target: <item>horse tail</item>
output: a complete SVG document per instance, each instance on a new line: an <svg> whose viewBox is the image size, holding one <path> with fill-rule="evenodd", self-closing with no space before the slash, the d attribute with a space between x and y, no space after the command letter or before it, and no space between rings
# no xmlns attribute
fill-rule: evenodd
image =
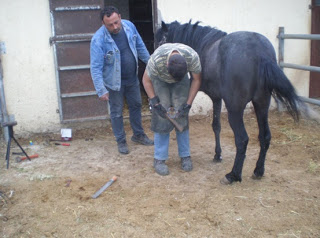
<svg viewBox="0 0 320 238"><path fill-rule="evenodd" d="M293 86L282 70L279 67L276 62L265 58L261 60L260 67L260 76L263 80L267 90L269 90L278 104L280 102L285 105L285 106L295 121L298 121L300 117L300 109L305 109L306 106L301 100L297 94Z"/></svg>

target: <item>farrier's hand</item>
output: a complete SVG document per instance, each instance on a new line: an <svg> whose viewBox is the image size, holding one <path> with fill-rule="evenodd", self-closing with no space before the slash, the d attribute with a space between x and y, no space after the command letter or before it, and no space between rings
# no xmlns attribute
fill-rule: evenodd
<svg viewBox="0 0 320 238"><path fill-rule="evenodd" d="M153 107L153 111L157 113L160 117L165 118L166 118L167 112L167 111L160 103L154 106Z"/></svg>
<svg viewBox="0 0 320 238"><path fill-rule="evenodd" d="M165 118L166 118L167 112L167 110L160 104L160 100L158 96L154 96L156 97L151 98L149 101L152 108L152 112L153 112L157 113L160 117Z"/></svg>
<svg viewBox="0 0 320 238"><path fill-rule="evenodd" d="M103 101L108 101L109 99L109 93L105 93L107 94L102 95L99 99Z"/></svg>
<svg viewBox="0 0 320 238"><path fill-rule="evenodd" d="M184 103L186 104L181 105L178 110L177 117L178 118L185 117L183 116L188 116L189 112L191 108L191 105Z"/></svg>

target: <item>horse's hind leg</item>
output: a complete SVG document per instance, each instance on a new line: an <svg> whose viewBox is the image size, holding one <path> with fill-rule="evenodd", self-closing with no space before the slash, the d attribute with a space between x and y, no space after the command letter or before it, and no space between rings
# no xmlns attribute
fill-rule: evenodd
<svg viewBox="0 0 320 238"><path fill-rule="evenodd" d="M245 159L247 146L249 139L249 138L245 129L244 123L243 120L243 111L239 111L235 112L231 111L228 111L228 115L229 123L234 133L235 138L236 150L236 155L234 163L234 165L231 172L226 175L221 181L222 184L230 184L235 181L237 181L241 182L242 178L242 172L243 164Z"/></svg>
<svg viewBox="0 0 320 238"><path fill-rule="evenodd" d="M259 156L252 178L255 179L259 179L264 175L265 167L264 169L266 155L270 144L271 138L271 134L268 123L268 112L269 104L267 105L262 106L258 104L253 102L259 128L259 132L260 150Z"/></svg>
<svg viewBox="0 0 320 238"><path fill-rule="evenodd" d="M220 141L221 124L220 119L221 113L222 101L220 98L219 100L213 101L213 115L212 128L214 132L215 136L215 155L213 161L214 162L221 162L222 160L221 151L222 153Z"/></svg>

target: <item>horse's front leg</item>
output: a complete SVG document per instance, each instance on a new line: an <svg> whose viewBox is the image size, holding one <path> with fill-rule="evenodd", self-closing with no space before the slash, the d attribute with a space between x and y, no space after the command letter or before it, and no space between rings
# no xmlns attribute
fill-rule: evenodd
<svg viewBox="0 0 320 238"><path fill-rule="evenodd" d="M229 123L234 133L235 138L236 150L236 155L234 163L234 165L231 172L226 175L220 182L223 184L230 184L233 182L237 181L241 182L242 180L242 170L244 162L246 155L247 143L248 145L249 138L245 129L244 123L243 120L243 111L241 112L235 112L229 111L228 114Z"/></svg>
<svg viewBox="0 0 320 238"><path fill-rule="evenodd" d="M220 99L213 101L213 115L212 128L214 132L215 136L215 155L213 161L214 162L221 162L222 160L221 152L222 152L221 148L220 139L221 125L220 118L221 114L222 100Z"/></svg>

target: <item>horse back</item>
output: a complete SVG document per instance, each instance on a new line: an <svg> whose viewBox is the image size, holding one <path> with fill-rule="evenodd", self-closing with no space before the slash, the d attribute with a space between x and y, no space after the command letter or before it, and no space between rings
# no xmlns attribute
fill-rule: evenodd
<svg viewBox="0 0 320 238"><path fill-rule="evenodd" d="M243 31L234 32L229 34L222 39L220 45L220 54L227 55L236 56L236 55L244 57L259 57L257 58L265 57L272 58L276 60L275 56L275 52L273 47L270 41L264 36L258 33L254 32Z"/></svg>

